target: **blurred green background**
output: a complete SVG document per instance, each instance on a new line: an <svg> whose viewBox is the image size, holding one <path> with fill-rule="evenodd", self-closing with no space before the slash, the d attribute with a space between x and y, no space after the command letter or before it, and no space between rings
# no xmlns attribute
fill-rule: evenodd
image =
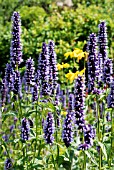
<svg viewBox="0 0 114 170"><path fill-rule="evenodd" d="M109 50L109 57L114 57L114 7L113 0L72 0L72 6L66 6L65 1L49 0L0 0L0 67L0 73L4 72L5 65L9 61L10 55L11 30L11 17L14 11L20 12L21 19L22 25L22 33L21 37L23 48L23 58L25 63L27 58L32 57L37 65L38 56L41 51L42 41L47 43L51 38L55 43L55 49L57 54L57 58L60 63L65 60L64 53L72 50L77 47L83 49L84 45L86 42L90 33L94 32L98 35L98 24L104 19L107 23L107 27ZM22 66L26 65L24 62Z"/></svg>

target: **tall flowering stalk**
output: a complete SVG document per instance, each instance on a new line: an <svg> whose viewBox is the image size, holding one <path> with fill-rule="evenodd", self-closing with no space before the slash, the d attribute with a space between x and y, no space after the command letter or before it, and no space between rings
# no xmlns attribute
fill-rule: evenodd
<svg viewBox="0 0 114 170"><path fill-rule="evenodd" d="M64 121L62 134L62 138L67 148L68 147L70 146L72 141L73 141L73 117L71 113L72 112L68 112Z"/></svg>
<svg viewBox="0 0 114 170"><path fill-rule="evenodd" d="M7 91L8 91L6 78L4 77L2 81L1 94L1 106L4 106L6 102L7 95Z"/></svg>
<svg viewBox="0 0 114 170"><path fill-rule="evenodd" d="M42 47L42 51L39 57L38 69L40 70L39 73L39 78L41 82L41 93L43 96L48 95L50 94L49 87L49 56L48 45L47 47L46 43L43 43Z"/></svg>
<svg viewBox="0 0 114 170"><path fill-rule="evenodd" d="M49 51L49 57L50 55L49 60L50 68L50 72L52 75L52 81L51 79L52 87L52 93L55 94L55 89L56 91L58 77L57 76L57 65L56 54L54 49L55 45L53 41L49 41L48 47Z"/></svg>
<svg viewBox="0 0 114 170"><path fill-rule="evenodd" d="M50 113L49 111L45 122L44 123L44 130L43 128L44 132L44 136L46 143L51 145L54 141L54 136L53 136L55 128L53 115L52 115L51 111Z"/></svg>
<svg viewBox="0 0 114 170"><path fill-rule="evenodd" d="M77 76L79 77L75 80L74 95L74 105L75 113L76 123L78 127L78 129L82 129L83 131L84 124L85 126L84 113L84 103L85 99L84 90L85 86L84 85L84 80L82 76Z"/></svg>
<svg viewBox="0 0 114 170"><path fill-rule="evenodd" d="M21 34L21 25L20 14L18 12L14 12L12 18L12 38L11 43L10 54L11 58L10 61L11 59L11 64L12 64L14 68L18 67L18 65L20 65L22 61L22 47L20 38Z"/></svg>
<svg viewBox="0 0 114 170"><path fill-rule="evenodd" d="M14 74L14 84L13 91L15 95L21 95L21 84L22 86L21 81L20 72L19 71L15 71Z"/></svg>
<svg viewBox="0 0 114 170"><path fill-rule="evenodd" d="M5 71L5 75L7 82L8 92L12 91L14 86L14 72L13 68L11 64L7 64L6 67Z"/></svg>
<svg viewBox="0 0 114 170"><path fill-rule="evenodd" d="M30 128L29 121L25 118L23 118L21 122L21 137L22 141L24 141L29 140L30 132Z"/></svg>
<svg viewBox="0 0 114 170"><path fill-rule="evenodd" d="M102 56L103 60L103 64L104 63L106 58L107 58L108 53L107 48L108 50L108 45L107 34L107 30L106 23L107 22L103 21L99 24L98 28L99 26L98 38L99 52Z"/></svg>
<svg viewBox="0 0 114 170"><path fill-rule="evenodd" d="M34 84L34 80L35 72L34 62L33 59L29 58L26 62L26 69L24 77L25 77L26 85L29 87Z"/></svg>
<svg viewBox="0 0 114 170"><path fill-rule="evenodd" d="M88 50L88 54L89 52L88 57L87 65L88 69L88 93L89 93L93 92L95 85L96 70L96 61L97 53L96 49L97 43L96 35L93 33L91 34L90 34L87 48Z"/></svg>

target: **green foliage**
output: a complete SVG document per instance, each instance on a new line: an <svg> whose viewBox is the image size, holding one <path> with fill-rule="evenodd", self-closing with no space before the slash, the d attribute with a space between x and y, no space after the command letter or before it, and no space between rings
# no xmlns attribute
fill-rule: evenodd
<svg viewBox="0 0 114 170"><path fill-rule="evenodd" d="M0 44L1 48L0 50L1 58L0 62L1 66L1 70L3 71L6 63L7 63L10 56L10 52L11 30L11 24L10 19L14 9L20 12L22 23L22 34L21 39L22 37L23 51L23 59L25 60L30 56L34 58L36 65L39 54L41 50L42 42L46 42L50 39L54 40L56 45L56 51L59 64L60 62L65 62L64 53L68 51L72 50L77 47L79 48L83 48L83 46L87 40L90 33L94 32L97 33L98 31L98 25L100 22L100 20L106 20L107 24L108 31L109 48L109 52L112 56L114 53L114 42L112 41L114 37L114 24L112 19L114 14L113 6L111 6L112 1L105 1L106 6L102 6L100 2L98 7L94 3L87 7L84 2L82 5L78 3L78 5L76 9L65 7L61 8L54 5L53 0L46 1L47 6L49 7L48 10L44 8L44 1L25 1L21 3L21 1L12 0L11 6L9 3L11 2L5 0L1 4L0 16L5 16L5 18L0 17L1 18L0 23L1 23L0 30ZM9 6L11 7L9 10ZM4 9L3 7L4 4Z"/></svg>

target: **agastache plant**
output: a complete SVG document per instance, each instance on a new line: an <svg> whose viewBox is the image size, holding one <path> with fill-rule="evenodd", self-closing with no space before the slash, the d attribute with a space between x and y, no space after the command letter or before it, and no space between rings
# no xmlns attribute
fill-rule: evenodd
<svg viewBox="0 0 114 170"><path fill-rule="evenodd" d="M21 84L22 86L21 81L20 72L19 71L15 71L14 74L14 82L13 91L15 95L21 95Z"/></svg>
<svg viewBox="0 0 114 170"><path fill-rule="evenodd" d="M109 108L114 108L114 76L113 79L110 85L110 92L107 99L108 107Z"/></svg>
<svg viewBox="0 0 114 170"><path fill-rule="evenodd" d="M53 41L49 41L48 47L49 51L49 54L50 58L49 56L50 69L52 72L52 86L53 90L52 88L52 93L55 94L55 89L56 91L58 77L56 76L58 75L57 72L57 65L56 54L54 49L55 45Z"/></svg>
<svg viewBox="0 0 114 170"><path fill-rule="evenodd" d="M88 54L89 52L88 57L87 65L88 69L88 93L89 93L93 92L95 85L95 81L96 73L95 75L96 71L96 61L97 53L96 49L97 43L96 35L93 33L91 34L90 34L87 48L88 50Z"/></svg>
<svg viewBox="0 0 114 170"><path fill-rule="evenodd" d="M84 84L84 80L82 76L77 76L79 77L75 80L74 95L74 103L75 115L76 123L78 127L78 129L82 129L83 131L84 124L85 126L84 113L84 104L85 98L84 91L85 87Z"/></svg>
<svg viewBox="0 0 114 170"><path fill-rule="evenodd" d="M7 64L6 67L5 71L5 75L7 82L8 92L12 91L14 86L13 82L14 84L14 72L13 68L11 64Z"/></svg>
<svg viewBox="0 0 114 170"><path fill-rule="evenodd" d="M100 55L101 54L103 59L103 63L104 63L106 58L107 58L108 52L107 51L108 47L107 32L106 22L104 21L103 21L99 24L98 28L99 27L98 37L99 51Z"/></svg>
<svg viewBox="0 0 114 170"><path fill-rule="evenodd" d="M7 81L5 76L2 81L1 94L1 106L4 106L6 102L7 92L8 90L7 85Z"/></svg>
<svg viewBox="0 0 114 170"><path fill-rule="evenodd" d="M64 121L62 135L63 142L65 143L66 147L69 147L71 144L73 140L73 117L71 112L68 112Z"/></svg>
<svg viewBox="0 0 114 170"><path fill-rule="evenodd" d="M46 120L43 125L44 136L46 143L51 145L54 141L54 136L53 136L55 128L53 114L50 112L49 111L46 119Z"/></svg>
<svg viewBox="0 0 114 170"><path fill-rule="evenodd" d="M24 141L29 140L30 132L30 126L29 121L25 118L23 118L21 122L21 137L22 141Z"/></svg>
<svg viewBox="0 0 114 170"><path fill-rule="evenodd" d="M49 63L49 56L48 45L47 47L46 43L43 43L42 47L42 51L39 57L38 70L39 68L39 78L41 82L41 95L43 96L48 95L50 94L49 85L49 68L50 70Z"/></svg>
<svg viewBox="0 0 114 170"><path fill-rule="evenodd" d="M11 63L14 68L19 65L21 64L22 60L22 47L20 38L21 34L21 23L20 16L18 12L14 12L12 18L12 36L11 45L10 52L11 60L10 58Z"/></svg>
<svg viewBox="0 0 114 170"><path fill-rule="evenodd" d="M34 62L32 58L29 58L26 62L26 69L24 77L25 77L26 85L29 86L33 85L34 84L34 80L35 72Z"/></svg>

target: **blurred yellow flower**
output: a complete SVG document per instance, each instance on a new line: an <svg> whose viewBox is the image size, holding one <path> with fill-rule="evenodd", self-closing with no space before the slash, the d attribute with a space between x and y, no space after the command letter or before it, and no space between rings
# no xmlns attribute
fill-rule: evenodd
<svg viewBox="0 0 114 170"><path fill-rule="evenodd" d="M69 68L71 66L67 63L63 63L62 61L62 64L59 64L58 62L57 66L58 70L60 70L64 68Z"/></svg>
<svg viewBox="0 0 114 170"><path fill-rule="evenodd" d="M67 115L67 112L65 111L61 111L61 115L67 116L65 115Z"/></svg>
<svg viewBox="0 0 114 170"><path fill-rule="evenodd" d="M84 69L80 71L76 71L75 73L71 72L71 70L69 70L69 74L68 72L65 76L70 82L71 84L74 80L75 79L79 76L78 75L82 76L84 74L85 70L85 67Z"/></svg>
<svg viewBox="0 0 114 170"><path fill-rule="evenodd" d="M68 56L70 56L70 58L77 58L78 63L79 61L80 60L85 57L86 62L87 61L88 53L86 52L84 52L78 48L74 48L76 49L72 52L68 52L63 55L66 57L67 60Z"/></svg>
<svg viewBox="0 0 114 170"><path fill-rule="evenodd" d="M63 69L63 65L62 65L58 63L57 66L58 70L59 70Z"/></svg>

